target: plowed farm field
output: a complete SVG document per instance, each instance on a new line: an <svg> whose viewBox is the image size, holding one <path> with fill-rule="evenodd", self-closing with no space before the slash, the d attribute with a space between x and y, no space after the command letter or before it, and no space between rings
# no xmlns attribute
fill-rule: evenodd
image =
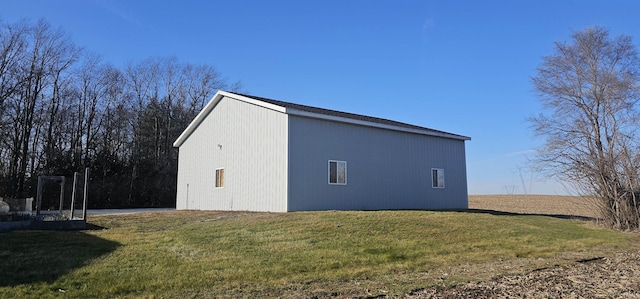
<svg viewBox="0 0 640 299"><path fill-rule="evenodd" d="M562 215L589 218L597 218L597 212L594 207L593 199L587 197L567 196L545 195L469 195L469 209L492 210L511 213L524 214L557 215Z"/></svg>

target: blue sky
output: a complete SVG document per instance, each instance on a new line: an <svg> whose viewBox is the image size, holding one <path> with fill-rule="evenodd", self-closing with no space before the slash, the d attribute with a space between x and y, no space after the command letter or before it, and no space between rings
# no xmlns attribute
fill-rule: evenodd
<svg viewBox="0 0 640 299"><path fill-rule="evenodd" d="M543 141L533 135L526 121L526 117L539 113L541 109L530 81L543 56L553 54L553 41L570 41L571 32L591 26L605 26L614 35L624 34L632 36L637 46L640 36L639 1L416 1L405 0L278 1L197 1L63 0L58 1L0 0L0 20L11 23L24 18L33 21L42 18L69 34L74 42L88 50L102 55L104 60L118 66L152 57L175 57L185 63L214 65L231 81L242 81L245 92L259 96L390 119L473 137L467 144L467 174L470 194L530 193L545 194L566 194L562 185L532 171L527 159Z"/></svg>

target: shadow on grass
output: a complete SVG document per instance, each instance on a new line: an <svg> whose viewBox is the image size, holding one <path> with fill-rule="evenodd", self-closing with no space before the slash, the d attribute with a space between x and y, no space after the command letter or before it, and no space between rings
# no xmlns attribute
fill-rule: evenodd
<svg viewBox="0 0 640 299"><path fill-rule="evenodd" d="M0 280L0 287L43 282L49 283L68 273L89 263L93 260L113 251L119 247L119 243L107 240L79 231L15 231L8 233L3 233L0 245L0 272L3 276Z"/></svg>
<svg viewBox="0 0 640 299"><path fill-rule="evenodd" d="M87 222L85 230L104 230L108 228L102 226Z"/></svg>
<svg viewBox="0 0 640 299"><path fill-rule="evenodd" d="M586 221L594 221L598 220L597 218L577 215L555 214L550 214L528 213L518 213L499 211L494 210L474 209L469 209L465 210L454 210L458 212L474 213L487 214L503 216L542 216L555 218L562 219L570 219Z"/></svg>

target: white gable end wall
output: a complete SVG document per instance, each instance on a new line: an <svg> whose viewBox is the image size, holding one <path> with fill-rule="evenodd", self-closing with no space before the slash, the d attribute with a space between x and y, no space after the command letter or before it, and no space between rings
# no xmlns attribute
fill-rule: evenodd
<svg viewBox="0 0 640 299"><path fill-rule="evenodd" d="M287 184L288 150L287 139L288 121L285 113L262 107L246 102L224 96L181 145L178 164L177 209L222 210L272 211L281 212L287 211ZM224 188L215 188L215 170L224 167Z"/></svg>

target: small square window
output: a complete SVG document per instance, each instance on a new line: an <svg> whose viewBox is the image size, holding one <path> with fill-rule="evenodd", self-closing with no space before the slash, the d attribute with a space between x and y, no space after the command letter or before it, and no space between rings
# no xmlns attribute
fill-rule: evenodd
<svg viewBox="0 0 640 299"><path fill-rule="evenodd" d="M224 168L218 168L220 169L216 169L216 179L215 186L216 188L220 188L224 187Z"/></svg>
<svg viewBox="0 0 640 299"><path fill-rule="evenodd" d="M328 175L329 176L328 180L329 184L346 185L347 183L347 162L343 161L339 161L329 160Z"/></svg>
<svg viewBox="0 0 640 299"><path fill-rule="evenodd" d="M432 168L432 187L435 188L445 188L445 182L444 169L442 169Z"/></svg>

